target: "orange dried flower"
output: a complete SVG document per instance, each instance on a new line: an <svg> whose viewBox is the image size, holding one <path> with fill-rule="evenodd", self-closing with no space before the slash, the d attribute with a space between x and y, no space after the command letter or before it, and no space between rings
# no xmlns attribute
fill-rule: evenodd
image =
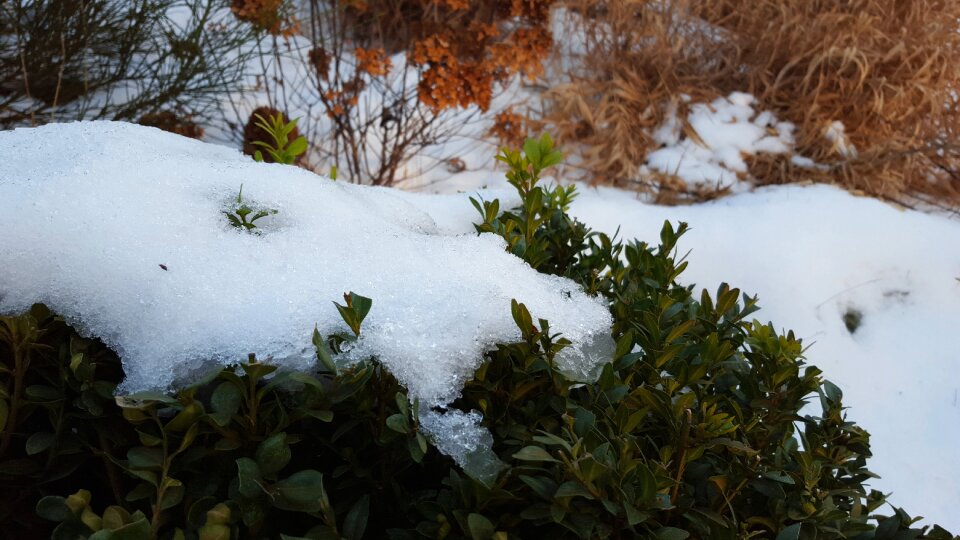
<svg viewBox="0 0 960 540"><path fill-rule="evenodd" d="M539 76L543 72L542 59L546 56L553 45L552 35L537 29L527 28L519 28L511 35L509 40L495 45L492 49L492 61L500 72L507 75L511 73L522 73L529 77Z"/></svg>
<svg viewBox="0 0 960 540"><path fill-rule="evenodd" d="M435 2L439 5L445 6L450 9L455 10L466 10L470 8L470 0L438 0Z"/></svg>
<svg viewBox="0 0 960 540"><path fill-rule="evenodd" d="M515 112L512 106L496 114L493 125L488 129L488 134L498 140L502 145L510 147L517 147L521 146L528 133L526 118L522 115Z"/></svg>
<svg viewBox="0 0 960 540"><path fill-rule="evenodd" d="M283 0L232 0L231 11L237 19L247 22L259 29L274 35L292 36L299 31L299 22L283 12Z"/></svg>
<svg viewBox="0 0 960 540"><path fill-rule="evenodd" d="M329 53L322 47L317 47L310 50L308 54L309 62L319 76L324 80L328 79L331 60Z"/></svg>
<svg viewBox="0 0 960 540"><path fill-rule="evenodd" d="M366 0L372 13L382 8L398 15L385 27L383 20L374 18L368 13L359 13L353 0L338 0L359 29L359 43L377 42L386 45L390 51L407 49L408 60L419 72L418 96L420 101L432 109L465 108L475 105L484 110L489 108L495 85L502 83L518 72L533 78L542 72L541 60L547 56L553 44L549 28L549 10L558 0L514 0L499 2L473 0ZM384 75L389 68L388 55L381 49L359 48L356 52L358 73L373 76Z"/></svg>
<svg viewBox="0 0 960 540"><path fill-rule="evenodd" d="M357 48L355 52L358 64L357 69L373 77L384 76L389 73L391 66L391 62L382 48L369 49Z"/></svg>

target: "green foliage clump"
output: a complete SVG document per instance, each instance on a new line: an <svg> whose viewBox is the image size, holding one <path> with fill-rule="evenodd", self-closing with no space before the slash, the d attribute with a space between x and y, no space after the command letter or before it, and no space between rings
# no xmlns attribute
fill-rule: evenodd
<svg viewBox="0 0 960 540"><path fill-rule="evenodd" d="M0 483L0 528L16 537L201 539L262 538L356 539L683 538L858 539L955 538L939 527L920 527L900 508L888 516L878 514L885 496L868 489L869 434L844 417L841 391L803 361L802 341L751 318L758 300L724 284L714 295L677 282L687 264L674 255L687 226L664 224L658 245L619 241L588 229L565 213L575 190L539 185L540 173L561 159L547 137L501 156L523 201L520 207L500 213L497 202L474 202L483 217L478 230L503 236L510 250L539 270L569 277L610 304L616 350L594 383L574 382L556 368L555 355L571 344L518 301L509 306L522 338L496 347L451 407L481 411L496 453L506 466L494 482L482 483L463 473L451 459L437 452L419 425L420 407L374 357L348 366L337 359L358 337L374 301L352 292L337 306L346 329L329 337L314 331L317 364L313 374L283 372L253 356L171 395L157 394L111 397L122 374L117 356L98 342L85 339L40 305L23 316L0 318ZM809 399L819 401L820 416L800 414Z"/></svg>
<svg viewBox="0 0 960 540"><path fill-rule="evenodd" d="M286 123L281 112L266 118L259 114L254 115L256 119L255 125L265 131L272 138L273 142L254 140L252 144L260 147L268 153L274 163L292 165L296 163L298 157L306 152L308 145L306 138L301 135L290 141L289 137L296 129L298 119L293 119ZM259 162L263 162L264 158L261 150L255 150L254 159Z"/></svg>

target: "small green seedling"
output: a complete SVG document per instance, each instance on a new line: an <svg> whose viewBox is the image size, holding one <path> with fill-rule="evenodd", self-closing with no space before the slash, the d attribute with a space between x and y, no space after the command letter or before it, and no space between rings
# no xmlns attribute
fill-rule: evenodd
<svg viewBox="0 0 960 540"><path fill-rule="evenodd" d="M274 209L267 209L256 211L243 203L242 194L242 184L236 200L237 208L232 212L224 212L232 226L240 229L259 234L259 231L253 231L258 228L255 223L257 220L267 216L279 213Z"/></svg>

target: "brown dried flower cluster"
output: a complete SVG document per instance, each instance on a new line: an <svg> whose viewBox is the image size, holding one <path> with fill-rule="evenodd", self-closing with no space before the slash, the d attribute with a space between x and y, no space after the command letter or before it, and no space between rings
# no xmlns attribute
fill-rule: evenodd
<svg viewBox="0 0 960 540"><path fill-rule="evenodd" d="M232 0L231 11L237 19L250 23L256 28L274 35L291 36L297 33L299 29L299 25L295 18L284 12L284 0Z"/></svg>
<svg viewBox="0 0 960 540"><path fill-rule="evenodd" d="M492 2L476 0L369 0L361 5L343 0L347 15L354 17L358 41L381 41L383 55L404 50L409 51L409 62L421 73L418 88L420 101L435 110L476 106L483 110L489 109L496 85L519 73L532 78L542 74L541 61L548 57L553 43L548 25L550 9L557 0L513 0L509 2ZM360 69L371 75L382 73L378 57L372 57L372 50L360 49L357 53Z"/></svg>

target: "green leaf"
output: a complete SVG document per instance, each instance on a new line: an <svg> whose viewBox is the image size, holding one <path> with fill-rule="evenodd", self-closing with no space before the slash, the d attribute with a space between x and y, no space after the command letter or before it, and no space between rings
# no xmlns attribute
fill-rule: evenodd
<svg viewBox="0 0 960 540"><path fill-rule="evenodd" d="M493 524L489 519L482 515L477 513L470 513L467 518L468 529L472 540L491 540L496 532Z"/></svg>
<svg viewBox="0 0 960 540"><path fill-rule="evenodd" d="M335 375L338 373L337 367L333 360L331 352L327 343L320 334L316 325L313 334L312 341L315 347L317 357L323 367L329 372Z"/></svg>
<svg viewBox="0 0 960 540"><path fill-rule="evenodd" d="M786 484L792 485L796 484L793 478L785 472L780 470L772 470L764 473L763 476L772 480Z"/></svg>
<svg viewBox="0 0 960 540"><path fill-rule="evenodd" d="M304 412L309 416L318 420L322 422L330 422L334 419L334 415L333 411L327 410L308 410Z"/></svg>
<svg viewBox="0 0 960 540"><path fill-rule="evenodd" d="M130 502L146 499L155 494L156 490L155 483L145 482L141 482L125 495L124 500Z"/></svg>
<svg viewBox="0 0 960 540"><path fill-rule="evenodd" d="M150 523L145 517L141 517L140 519L115 530L110 531L103 529L90 536L88 540L142 540L146 538L150 538L152 533Z"/></svg>
<svg viewBox="0 0 960 540"><path fill-rule="evenodd" d="M240 389L232 382L228 381L224 381L217 386L211 396L211 406L213 411L231 416L237 413L241 404L242 396Z"/></svg>
<svg viewBox="0 0 960 540"><path fill-rule="evenodd" d="M304 153L307 149L308 144L306 138L303 136L299 136L287 146L286 151L290 154L295 157L300 155Z"/></svg>
<svg viewBox="0 0 960 540"><path fill-rule="evenodd" d="M514 459L529 461L541 461L558 462L558 460L551 456L546 450L541 447L535 446L528 446L523 448L519 451L512 455Z"/></svg>
<svg viewBox="0 0 960 540"><path fill-rule="evenodd" d="M115 401L118 406L124 408L142 409L158 403L169 405L177 405L180 403L175 399L161 392L149 391L115 397Z"/></svg>
<svg viewBox="0 0 960 540"><path fill-rule="evenodd" d="M48 432L35 432L27 440L25 445L26 453L29 455L35 455L44 451L51 447L56 440L55 434Z"/></svg>
<svg viewBox="0 0 960 540"><path fill-rule="evenodd" d="M73 515L70 509L66 504L65 498L57 496L47 496L40 499L37 504L35 510L37 515L46 520L57 522L65 521Z"/></svg>
<svg viewBox="0 0 960 540"><path fill-rule="evenodd" d="M178 480L167 478L164 484L166 484L161 502L161 509L164 510L177 506L183 499L185 493L185 489L182 483Z"/></svg>
<svg viewBox="0 0 960 540"><path fill-rule="evenodd" d="M799 540L802 526L802 523L796 523L781 530L777 535L776 540Z"/></svg>
<svg viewBox="0 0 960 540"><path fill-rule="evenodd" d="M150 470L159 469L162 467L164 456L163 450L159 448L150 448L141 446L137 446L128 450L127 454L127 458L129 462L129 466L133 469L139 469Z"/></svg>
<svg viewBox="0 0 960 540"><path fill-rule="evenodd" d="M405 434L410 432L410 426L407 417L398 413L390 416L386 419L386 424L388 428L394 431Z"/></svg>
<svg viewBox="0 0 960 540"><path fill-rule="evenodd" d="M133 521L132 520L129 512L120 506L112 505L105 509L102 516L102 526L106 529L118 529Z"/></svg>
<svg viewBox="0 0 960 540"><path fill-rule="evenodd" d="M238 489L240 494L245 497L250 498L258 496L262 491L261 483L262 477L257 464L254 460L246 457L241 457L236 460L239 482Z"/></svg>
<svg viewBox="0 0 960 540"><path fill-rule="evenodd" d="M594 413L581 407L577 407L573 415L575 419L574 426L574 431L578 436L583 437L593 429L596 423L597 418Z"/></svg>
<svg viewBox="0 0 960 540"><path fill-rule="evenodd" d="M274 475L286 466L289 462L292 456L292 452L288 443L286 433L281 432L270 437L261 442L256 451L256 461L261 474L269 477Z"/></svg>
<svg viewBox="0 0 960 540"><path fill-rule="evenodd" d="M214 508L218 503L218 499L212 496L205 496L196 500L191 504L187 513L187 524L190 529L197 529L203 526L207 521L207 512Z"/></svg>
<svg viewBox="0 0 960 540"><path fill-rule="evenodd" d="M268 503L265 499L240 499L239 505L241 521L248 527L258 527L264 520L268 511Z"/></svg>
<svg viewBox="0 0 960 540"><path fill-rule="evenodd" d="M369 517L369 495L364 495L351 507L346 516L343 523L343 534L349 540L359 540L363 537Z"/></svg>
<svg viewBox="0 0 960 540"><path fill-rule="evenodd" d="M415 436L407 439L408 451L414 462L421 463L424 456L425 456L427 448L425 439L419 432Z"/></svg>
<svg viewBox="0 0 960 540"><path fill-rule="evenodd" d="M397 406L400 414L404 416L409 416L409 400L406 395L401 392L397 392L394 397Z"/></svg>
<svg viewBox="0 0 960 540"><path fill-rule="evenodd" d="M641 463L636 467L637 500L646 504L652 504L657 492L657 482L655 476L645 464Z"/></svg>
<svg viewBox="0 0 960 540"><path fill-rule="evenodd" d="M25 388L25 395L32 400L43 402L57 401L62 398L61 393L56 388L45 385L31 385Z"/></svg>
<svg viewBox="0 0 960 540"><path fill-rule="evenodd" d="M689 537L690 533L681 529L673 527L662 527L653 533L658 540L683 540Z"/></svg>
<svg viewBox="0 0 960 540"><path fill-rule="evenodd" d="M558 498L575 497L583 497L589 499L594 499L593 495L588 491L584 487L579 481L567 481L560 485L554 494L554 497Z"/></svg>
<svg viewBox="0 0 960 540"><path fill-rule="evenodd" d="M563 154L558 151L551 151L543 157L541 162L542 170L558 164L563 161Z"/></svg>
<svg viewBox="0 0 960 540"><path fill-rule="evenodd" d="M313 470L304 470L295 473L289 477L278 482L273 487L278 498L274 503L279 508L289 510L309 512L316 512L321 510L321 499L325 496L323 484L323 476L320 472Z"/></svg>
<svg viewBox="0 0 960 540"><path fill-rule="evenodd" d="M239 448L243 445L238 439L232 438L223 438L216 441L214 445L214 449L219 451L228 452Z"/></svg>
<svg viewBox="0 0 960 540"><path fill-rule="evenodd" d="M551 501L557 488L557 484L551 479L543 477L534 477L523 475L519 475L519 479L529 486L534 492L542 498Z"/></svg>
<svg viewBox="0 0 960 540"><path fill-rule="evenodd" d="M540 169L543 167L540 166L541 160L540 146L539 141L532 139L527 139L523 146L523 151L529 162L533 165L535 169Z"/></svg>

